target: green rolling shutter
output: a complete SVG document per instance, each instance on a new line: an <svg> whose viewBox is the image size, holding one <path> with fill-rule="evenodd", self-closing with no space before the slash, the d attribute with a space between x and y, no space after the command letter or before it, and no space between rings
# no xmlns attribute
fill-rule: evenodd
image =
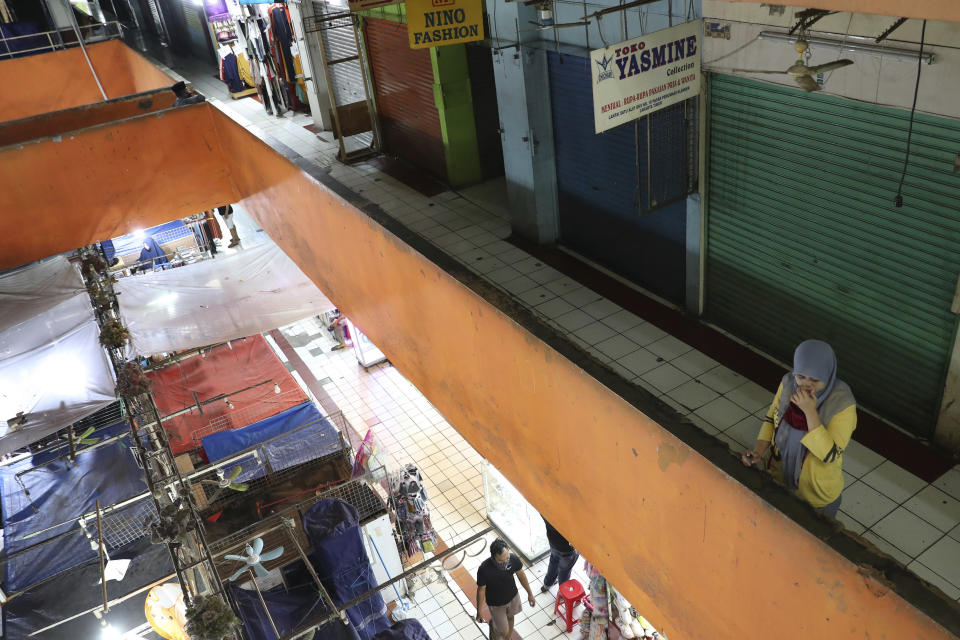
<svg viewBox="0 0 960 640"><path fill-rule="evenodd" d="M706 282L706 313L709 319L772 356L789 363L794 346L807 337L828 340L839 354L840 376L850 384L860 403L917 435L929 437L935 424L957 325L951 306L960 268L960 174L952 171L960 148L960 122L916 114L903 208L892 206L903 165L909 112L726 75L709 75L709 162Z"/></svg>

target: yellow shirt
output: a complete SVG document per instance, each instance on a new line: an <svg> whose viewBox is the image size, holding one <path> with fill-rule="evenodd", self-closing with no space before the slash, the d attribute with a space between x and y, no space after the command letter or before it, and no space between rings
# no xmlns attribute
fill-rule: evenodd
<svg viewBox="0 0 960 640"><path fill-rule="evenodd" d="M799 479L797 494L813 506L818 508L830 504L841 495L844 485L844 481L841 469L842 463L842 453L850 440L856 427L856 405L851 406L834 415L827 426L819 425L812 429L802 438L801 442L809 452L804 461ZM782 383L769 408L758 436L759 440L773 442L776 427L780 422L779 410L780 399L783 389ZM770 470L782 479L782 470L776 460Z"/></svg>

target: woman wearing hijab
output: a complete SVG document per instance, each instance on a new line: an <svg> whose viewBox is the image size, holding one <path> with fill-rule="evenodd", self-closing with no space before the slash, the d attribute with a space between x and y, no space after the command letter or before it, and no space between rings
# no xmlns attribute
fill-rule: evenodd
<svg viewBox="0 0 960 640"><path fill-rule="evenodd" d="M843 452L856 426L856 406L854 397L848 385L837 379L837 358L831 346L820 340L806 340L795 349L793 371L785 375L765 417L754 449L743 454L742 461L746 466L757 465L773 442L773 458L766 464L775 472L782 472L784 483L802 498L833 518L839 509L844 482L841 469Z"/></svg>

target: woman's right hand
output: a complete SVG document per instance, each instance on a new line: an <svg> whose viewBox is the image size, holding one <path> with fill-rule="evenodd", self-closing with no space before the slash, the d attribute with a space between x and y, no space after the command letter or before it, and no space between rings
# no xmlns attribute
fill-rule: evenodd
<svg viewBox="0 0 960 640"><path fill-rule="evenodd" d="M745 466L749 467L753 466L757 464L761 461L762 453L756 450L750 450L741 455L741 461Z"/></svg>

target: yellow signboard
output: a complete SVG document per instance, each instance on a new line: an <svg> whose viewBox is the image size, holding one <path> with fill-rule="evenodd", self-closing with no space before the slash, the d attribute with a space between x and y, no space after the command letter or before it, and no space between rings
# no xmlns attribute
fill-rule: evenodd
<svg viewBox="0 0 960 640"><path fill-rule="evenodd" d="M406 0L409 41L412 49L426 48L480 40L484 40L482 0Z"/></svg>

